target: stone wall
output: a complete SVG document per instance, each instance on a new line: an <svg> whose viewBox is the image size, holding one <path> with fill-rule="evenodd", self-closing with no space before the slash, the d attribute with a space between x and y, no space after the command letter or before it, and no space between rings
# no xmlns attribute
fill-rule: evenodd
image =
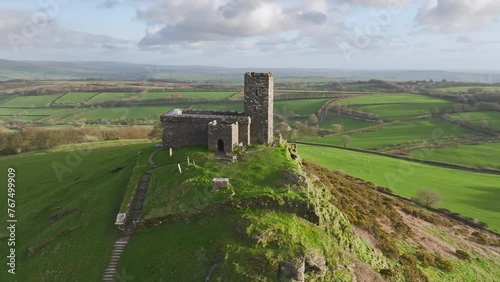
<svg viewBox="0 0 500 282"><path fill-rule="evenodd" d="M256 73L250 72L245 74L244 99L244 111L251 119L250 129L251 133L251 143L263 144L261 143L270 144L273 140L273 105L274 95L273 91L274 85L272 73Z"/></svg>
<svg viewBox="0 0 500 282"><path fill-rule="evenodd" d="M208 130L207 128L208 120L200 119L193 119L187 118L187 119L176 121L163 121L163 146L166 148L178 148L186 146L192 146L196 145L203 146L207 146L207 142Z"/></svg>
<svg viewBox="0 0 500 282"><path fill-rule="evenodd" d="M215 121L208 123L208 150L215 152L222 152L227 153L232 152L234 148L238 146L238 123L234 123L230 124L226 123L222 123Z"/></svg>
<svg viewBox="0 0 500 282"><path fill-rule="evenodd" d="M163 128L163 146L166 148L179 148L185 146L191 146L195 145L204 146L208 146L208 123L215 120L219 123L231 124L236 123L241 124L241 130L239 131L237 125L236 130L236 143L241 142L247 145L249 141L248 135L249 129L250 119L241 112L221 112L203 111L181 110L173 110L161 116L161 120ZM237 113L237 115L218 115L213 113Z"/></svg>

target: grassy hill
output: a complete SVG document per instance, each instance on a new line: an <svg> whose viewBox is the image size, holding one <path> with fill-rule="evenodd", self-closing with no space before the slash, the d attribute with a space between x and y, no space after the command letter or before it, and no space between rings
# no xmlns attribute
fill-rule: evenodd
<svg viewBox="0 0 500 282"><path fill-rule="evenodd" d="M442 281L471 280L492 281L499 276L500 262L498 237L437 214L430 213L411 203L383 195L373 185L300 160L300 153L290 147L274 148L256 146L242 152L237 163L217 158L202 148L195 147L176 150L171 158L166 151L159 151L152 159L156 164L136 233L132 235L119 263L118 274L136 281L247 281L251 280L274 281L352 281L355 277L359 281ZM15 279L4 272L0 273L0 281L100 281L114 242L122 234L113 227L116 214L128 199L127 189L137 183L136 168L148 165L147 157L155 150L150 142L112 141L57 147L48 151L33 152L1 158L0 171L6 171L9 166L16 169L16 195L18 220L17 273ZM212 190L211 184L212 177L229 177L232 189ZM6 253L6 231L2 227L2 254ZM182 175L177 170L178 162L183 167ZM6 202L7 194L2 193L0 200ZM5 172L0 178L3 183L7 182ZM4 223L6 214L2 212L0 219Z"/></svg>
<svg viewBox="0 0 500 282"><path fill-rule="evenodd" d="M0 158L0 182L7 183L7 170L10 166L16 170L16 195L17 243L16 247L17 261L17 272L15 279L5 271L0 272L0 281L98 281L101 277L114 241L120 234L113 226L118 209L139 151L147 152L151 147L151 143L119 141L115 142L63 146L49 151L34 152ZM7 242L8 231L3 227L0 232L1 244L2 264L6 266ZM0 196L0 201L7 203L7 189ZM7 219L6 210L0 217L3 226Z"/></svg>

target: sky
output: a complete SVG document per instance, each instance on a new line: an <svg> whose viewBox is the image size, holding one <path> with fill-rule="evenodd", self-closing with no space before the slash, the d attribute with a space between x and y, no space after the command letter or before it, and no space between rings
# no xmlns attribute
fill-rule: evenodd
<svg viewBox="0 0 500 282"><path fill-rule="evenodd" d="M500 71L500 0L495 0L230 0L17 0L0 0L0 59L13 60L73 61L115 61L167 65L201 65L235 67L311 68L362 69L483 70Z"/></svg>

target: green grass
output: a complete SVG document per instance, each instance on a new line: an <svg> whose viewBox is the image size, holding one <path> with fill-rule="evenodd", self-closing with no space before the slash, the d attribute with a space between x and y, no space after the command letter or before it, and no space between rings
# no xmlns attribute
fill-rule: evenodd
<svg viewBox="0 0 500 282"><path fill-rule="evenodd" d="M101 278L115 240L119 235L114 226L117 212L139 150L150 147L151 143L128 145L124 141L112 142L91 144L71 145L55 148L49 151L34 152L0 158L0 182L7 183L7 167L13 167L16 171L16 211L18 223L16 231L17 281L97 281ZM0 274L0 281L13 281L11 276L3 270ZM66 212L70 214L50 224L49 218L57 214L62 215ZM0 200L6 204L7 190L0 194ZM30 247L37 249L32 257L26 256ZM0 220L6 222L6 211L0 215ZM2 244L1 252L7 254L6 244ZM7 236L7 230L3 227L0 236ZM2 265L6 265L6 255L1 258ZM91 151L83 151L75 152L79 149Z"/></svg>
<svg viewBox="0 0 500 282"><path fill-rule="evenodd" d="M175 93L179 95L182 98L191 98L199 100L221 100L225 99L237 93L235 92L215 92L207 91L199 92L149 92L139 98L141 100L167 98L171 96Z"/></svg>
<svg viewBox="0 0 500 282"><path fill-rule="evenodd" d="M469 145L458 145L441 148L432 148L419 150L410 152L408 155L416 158L451 163L474 167L489 168L500 169L500 159L492 156L500 156L500 143L485 143L487 144Z"/></svg>
<svg viewBox="0 0 500 282"><path fill-rule="evenodd" d="M90 104L96 104L109 101L120 100L127 99L137 95L137 93L135 92L105 92L96 96L89 101Z"/></svg>
<svg viewBox="0 0 500 282"><path fill-rule="evenodd" d="M378 117L383 119L392 120L397 120L407 118L411 118L417 116L427 115L432 113L432 109L438 109L441 111L446 108L454 104L453 102L443 103L427 103L405 104L401 104L393 105L389 104L383 105L375 105L357 106L353 108L365 112L372 113Z"/></svg>
<svg viewBox="0 0 500 282"><path fill-rule="evenodd" d="M279 261L293 257L301 252L313 250L323 252L329 261L335 261L335 264L329 265L325 279L332 282L335 277L339 282L348 280L333 265L348 265L347 259L339 255L339 243L320 228L316 228L308 222L291 214L263 211L247 211L221 212L187 221L171 223L147 230L141 230L134 235L125 250L118 268L137 281L204 281L217 256L215 254L220 251L223 255L222 261L212 274L213 281L276 281ZM237 226L248 223L248 227L238 231ZM262 236L262 241L253 240L251 236ZM145 259L148 263L144 264Z"/></svg>
<svg viewBox="0 0 500 282"><path fill-rule="evenodd" d="M241 111L245 108L244 107L243 103L209 103L205 104L193 104L193 109L204 110L225 111Z"/></svg>
<svg viewBox="0 0 500 282"><path fill-rule="evenodd" d="M376 125L376 123L372 122L343 117L336 117L328 116L326 120L320 124L320 128L324 129L328 129L330 128L332 124L339 124L343 125L343 131L349 131L371 126Z"/></svg>
<svg viewBox="0 0 500 282"><path fill-rule="evenodd" d="M36 121L41 119L45 117L46 116L37 116L28 115L24 116L16 116L8 118L9 120L16 121Z"/></svg>
<svg viewBox="0 0 500 282"><path fill-rule="evenodd" d="M431 187L440 192L443 198L442 207L485 222L495 231L500 231L500 206L498 202L500 176L461 171L400 160L386 157L331 148L303 145L299 145L299 152L303 158L328 168L344 170L347 174L370 181L378 185L388 187L397 194L407 197L413 197L420 188Z"/></svg>
<svg viewBox="0 0 500 282"><path fill-rule="evenodd" d="M472 88L477 89L475 88L480 88L485 92L500 92L500 87L498 86L462 86L460 87L452 87L438 88L434 90L436 90L450 92L467 92Z"/></svg>
<svg viewBox="0 0 500 282"><path fill-rule="evenodd" d="M17 113L21 113L26 110L25 109L19 108L0 108L0 115L5 116L3 115L8 116L13 115Z"/></svg>
<svg viewBox="0 0 500 282"><path fill-rule="evenodd" d="M274 112L281 115L285 115L293 112L293 113L306 116L317 113L321 107L331 99L304 99L302 100L292 100L278 101L274 101Z"/></svg>
<svg viewBox="0 0 500 282"><path fill-rule="evenodd" d="M64 94L50 94L52 95L30 96L18 96L14 98L8 100L0 106L5 107L24 107L28 108L30 107L41 108L50 106L50 104Z"/></svg>
<svg viewBox="0 0 500 282"><path fill-rule="evenodd" d="M70 92L72 93L68 93L56 101L57 104L76 104L85 102L93 97L99 93L97 92Z"/></svg>
<svg viewBox="0 0 500 282"><path fill-rule="evenodd" d="M55 114L52 115L46 118L47 119L59 120L63 120L67 118L83 112L91 110L88 108L78 108L76 109L66 109L62 112Z"/></svg>
<svg viewBox="0 0 500 282"><path fill-rule="evenodd" d="M206 156L203 149L195 147L190 151L175 151L170 164L160 161L164 166L154 170L153 180L150 185L142 216L144 218L154 218L181 212L189 212L203 207L208 204L230 199L231 191L227 190L216 192L211 191L211 183L213 178L228 177L235 190L235 198L244 198L257 195L272 195L276 193L286 193L283 180L287 168L293 167L292 161L285 156L284 149L264 149L259 151L249 152L241 156L237 163L219 160L203 160ZM182 164L183 174L179 175L177 163L181 161L186 161L186 156L190 156L191 160L198 159L195 165ZM157 159L170 159L166 151L161 151L154 157Z"/></svg>
<svg viewBox="0 0 500 282"><path fill-rule="evenodd" d="M437 140L449 137L454 138L462 138L474 134L460 127L456 126L448 122L432 119L421 119L398 123L388 124L375 131L362 132L351 135L351 143L348 147L363 149L378 149L390 147L399 147L417 144L428 143ZM333 135L331 136L315 138L307 141L318 143L343 146L341 135Z"/></svg>
<svg viewBox="0 0 500 282"><path fill-rule="evenodd" d="M487 121L487 128L492 129L496 131L500 131L500 112L487 111L489 112L468 112L446 115L449 117L458 120L467 121L471 123L476 126L481 126L482 121Z"/></svg>
<svg viewBox="0 0 500 282"><path fill-rule="evenodd" d="M75 120L79 120L83 119L90 120L118 120L123 117L126 119L140 119L159 120L159 115L160 115L168 111L179 107L184 108L180 105L166 105L164 106L138 106L124 107L102 108L97 108L76 116L68 118L69 121Z"/></svg>
<svg viewBox="0 0 500 282"><path fill-rule="evenodd" d="M56 114L63 112L64 112L68 109L60 108L38 108L36 109L31 109L26 111L26 115L30 116L34 115L35 116L48 116Z"/></svg>
<svg viewBox="0 0 500 282"><path fill-rule="evenodd" d="M345 106L349 105L370 104L388 103L401 104L414 104L419 103L430 104L437 104L441 103L445 104L449 103L449 101L437 98L422 95L406 93L392 93L390 94L379 94L353 97L339 100L334 103L337 105L341 105Z"/></svg>

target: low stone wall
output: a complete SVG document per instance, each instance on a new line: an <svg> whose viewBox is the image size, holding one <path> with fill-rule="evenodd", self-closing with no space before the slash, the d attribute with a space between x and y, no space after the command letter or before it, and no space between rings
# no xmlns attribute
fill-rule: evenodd
<svg viewBox="0 0 500 282"><path fill-rule="evenodd" d="M205 208L185 213L170 214L159 218L148 219L137 223L137 228L145 229L172 222L177 222L186 221L196 217L208 215L222 211L242 211L248 209L265 209L274 211L278 211L297 214L296 215L309 221L314 224L318 225L320 221L319 215L315 211L314 206L307 202L295 199L278 199L267 196L255 197L243 199L236 199L222 202L210 205Z"/></svg>

